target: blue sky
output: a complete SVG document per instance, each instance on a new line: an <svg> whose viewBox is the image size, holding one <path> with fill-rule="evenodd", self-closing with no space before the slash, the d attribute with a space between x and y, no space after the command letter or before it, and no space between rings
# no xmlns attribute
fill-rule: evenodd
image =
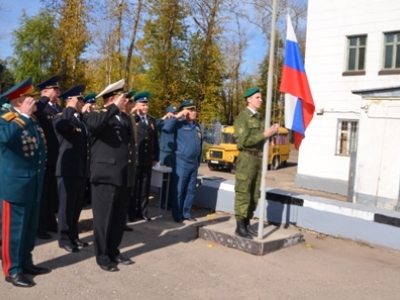
<svg viewBox="0 0 400 300"><path fill-rule="evenodd" d="M11 32L19 26L19 19L22 14L24 8L28 15L33 15L37 13L40 7L40 0L0 0L1 9L0 16L0 58L5 58L12 55L11 38Z"/></svg>
<svg viewBox="0 0 400 300"><path fill-rule="evenodd" d="M40 0L0 0L0 5L1 9L0 14L0 58L3 59L13 54L12 43L12 31L19 27L19 19L24 9L29 16L35 15L39 10L41 6ZM262 60L267 50L263 37L259 29L254 26L249 26L247 29L251 32L252 38L249 42L249 46L245 54L245 64L242 69L246 74L258 72L258 65Z"/></svg>

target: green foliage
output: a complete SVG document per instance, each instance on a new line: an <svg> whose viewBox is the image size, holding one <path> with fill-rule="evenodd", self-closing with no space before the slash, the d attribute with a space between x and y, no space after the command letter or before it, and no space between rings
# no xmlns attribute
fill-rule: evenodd
<svg viewBox="0 0 400 300"><path fill-rule="evenodd" d="M140 49L144 63L148 67L144 75L145 79L139 89L151 91L152 97L152 103L151 108L153 114L163 114L165 107L172 104L177 104L181 102L185 93L185 87L182 78L186 71L184 63L185 51L185 44L187 40L187 26L184 21L185 17L181 1L175 0L161 0L159 1L150 1L149 19L145 23L144 30L144 36L139 42L138 48Z"/></svg>
<svg viewBox="0 0 400 300"><path fill-rule="evenodd" d="M269 39L271 5L270 1L254 0L257 7L250 15L239 2L222 0L139 0L135 1L119 0L40 0L43 9L36 16L28 17L25 12L20 20L20 27L14 33L14 57L12 64L16 82L32 75L34 82L38 82L52 75L62 74L61 86L66 89L75 84L86 84L86 92L101 92L108 84L126 78L126 89L147 90L152 94L150 113L157 117L164 114L165 107L172 104L178 105L185 99L196 100L198 107L198 120L203 123L211 123L218 118L224 124L232 124L237 116L247 105L243 97L244 91L253 86L260 86L266 99L268 60L266 55L257 74L243 74L244 54L250 42L251 30L246 26L250 23L260 27L260 31L266 34L265 41ZM283 108L277 103L280 98L279 88L283 57L283 41L278 37L276 42L272 102L272 121L283 123ZM296 7L292 5L298 0L282 0L278 6L278 28L284 27L284 15L289 5L297 14L293 20L297 35L297 25L302 25L306 11L306 5L301 0ZM268 54L260 42L260 53ZM304 36L300 34L298 38L301 46ZM232 22L236 22L236 28L232 28ZM265 112L265 104L260 112ZM13 78L10 74L10 83Z"/></svg>
<svg viewBox="0 0 400 300"><path fill-rule="evenodd" d="M65 0L61 7L58 32L57 36L59 40L59 46L57 56L61 73L63 86L68 87L78 84L86 84L85 73L86 62L82 57L91 39L91 35L87 28L87 23L89 19L90 9L88 5L89 0Z"/></svg>
<svg viewBox="0 0 400 300"><path fill-rule="evenodd" d="M4 93L5 92L10 89L10 88L16 84L15 80L14 75L10 70L8 66L9 64L7 60L0 60L0 66L1 64L3 68L1 72L0 73L0 94Z"/></svg>
<svg viewBox="0 0 400 300"><path fill-rule="evenodd" d="M34 82L38 83L39 82L50 76L52 64L57 47L55 19L51 13L47 12L41 12L34 16L30 17L24 12L20 20L20 27L13 31L13 37L14 57L12 60L12 65L14 69L15 78L17 82L21 81L29 76L32 76Z"/></svg>

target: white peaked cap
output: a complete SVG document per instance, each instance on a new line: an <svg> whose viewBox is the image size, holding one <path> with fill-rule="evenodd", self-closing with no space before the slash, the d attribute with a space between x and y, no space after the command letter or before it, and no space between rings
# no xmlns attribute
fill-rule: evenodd
<svg viewBox="0 0 400 300"><path fill-rule="evenodd" d="M95 97L97 98L102 97L107 98L112 95L119 91L122 91L125 84L125 80L123 79L109 85L100 93ZM104 97L105 96L107 97Z"/></svg>

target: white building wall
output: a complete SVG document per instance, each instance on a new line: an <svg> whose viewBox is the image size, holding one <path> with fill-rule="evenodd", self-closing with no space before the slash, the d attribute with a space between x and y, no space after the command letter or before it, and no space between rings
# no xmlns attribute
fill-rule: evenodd
<svg viewBox="0 0 400 300"><path fill-rule="evenodd" d="M339 119L359 120L361 111L361 96L351 94L351 90L369 89L381 87L399 85L400 81L400 75L386 75L378 76L383 61L383 33L400 30L400 0L308 0L308 15L305 66L316 109L324 109L324 115L315 115L306 132L306 136L301 145L299 154L298 173L296 177L296 185L308 188L319 189L341 193L347 190L345 186L348 179L350 158L335 155L337 132L337 124ZM353 35L362 35L367 33L366 68L366 75L354 76L343 76L347 58L347 37ZM312 179L319 178L324 179L326 183L337 180L342 186L340 192L334 184L331 189L327 186L306 178Z"/></svg>
<svg viewBox="0 0 400 300"><path fill-rule="evenodd" d="M358 203L363 204L367 204L386 209L394 210L398 204L400 177L400 100L382 100L377 99L363 101L363 105L369 107L361 114L362 130L359 136L359 141L358 160L356 170L356 176L355 189L357 192L354 200Z"/></svg>

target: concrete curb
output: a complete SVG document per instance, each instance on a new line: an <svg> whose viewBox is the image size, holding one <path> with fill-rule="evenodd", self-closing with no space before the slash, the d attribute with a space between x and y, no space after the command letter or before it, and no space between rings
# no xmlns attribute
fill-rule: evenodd
<svg viewBox="0 0 400 300"><path fill-rule="evenodd" d="M266 194L266 221L273 223L284 224L292 224L296 226L337 237L341 237L370 244L381 245L393 249L400 250L400 213L377 208L370 207L318 197L309 196L277 189L269 188ZM203 177L197 189L194 204L199 206L233 214L234 212L234 181L211 177ZM260 204L254 214L255 218L259 215Z"/></svg>

